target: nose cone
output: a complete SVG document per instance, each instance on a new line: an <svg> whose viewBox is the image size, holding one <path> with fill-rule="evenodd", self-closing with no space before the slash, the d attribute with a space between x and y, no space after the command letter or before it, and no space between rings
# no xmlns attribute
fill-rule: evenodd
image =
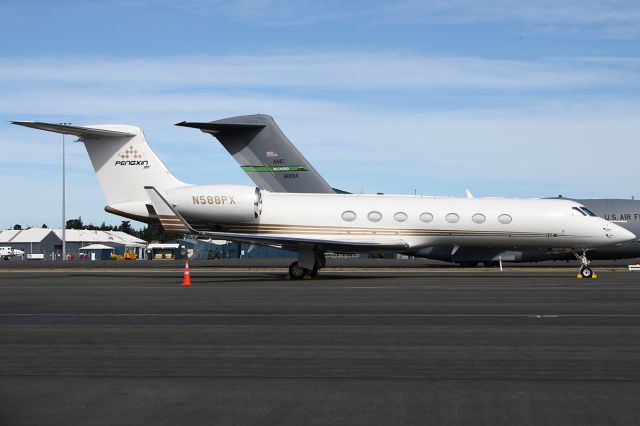
<svg viewBox="0 0 640 426"><path fill-rule="evenodd" d="M618 225L612 224L608 226L612 229L607 232L607 236L612 235L610 239L613 244L619 244L636 239L636 235L628 230Z"/></svg>

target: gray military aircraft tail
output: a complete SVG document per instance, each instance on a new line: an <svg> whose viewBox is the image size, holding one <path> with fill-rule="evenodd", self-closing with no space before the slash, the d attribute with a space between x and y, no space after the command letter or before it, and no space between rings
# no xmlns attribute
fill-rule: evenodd
<svg viewBox="0 0 640 426"><path fill-rule="evenodd" d="M333 193L342 191L335 191L298 150L285 135L271 116L260 114L234 117L209 122L180 122L177 126L196 128L215 137L240 165L258 187L274 192L309 193Z"/></svg>

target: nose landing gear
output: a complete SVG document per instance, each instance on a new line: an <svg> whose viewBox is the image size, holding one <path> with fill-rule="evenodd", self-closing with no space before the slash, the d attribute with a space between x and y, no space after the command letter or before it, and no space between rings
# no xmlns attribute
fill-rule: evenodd
<svg viewBox="0 0 640 426"><path fill-rule="evenodd" d="M581 264L580 270L577 276L578 279L589 278L596 279L597 275L590 265L590 262L586 256L586 251L583 251L580 256L577 252L573 252L576 257Z"/></svg>

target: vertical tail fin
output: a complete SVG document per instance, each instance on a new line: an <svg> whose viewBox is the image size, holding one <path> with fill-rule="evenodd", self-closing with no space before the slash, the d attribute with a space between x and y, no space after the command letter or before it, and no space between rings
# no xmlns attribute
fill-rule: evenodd
<svg viewBox="0 0 640 426"><path fill-rule="evenodd" d="M336 193L322 176L317 172L306 158L302 155L285 135L272 117L267 115L258 114L253 115L233 117L210 122L180 122L179 126L196 128L217 138L225 148L229 152L258 187L274 192L313 193Z"/></svg>
<svg viewBox="0 0 640 426"><path fill-rule="evenodd" d="M173 176L148 145L140 128L127 125L102 125L87 127L28 121L14 121L11 123L37 129L78 136L79 140L84 143L107 202L107 212L129 213L129 218L138 215L146 218L149 214L146 205L151 203L143 186L151 185L160 190L186 185Z"/></svg>

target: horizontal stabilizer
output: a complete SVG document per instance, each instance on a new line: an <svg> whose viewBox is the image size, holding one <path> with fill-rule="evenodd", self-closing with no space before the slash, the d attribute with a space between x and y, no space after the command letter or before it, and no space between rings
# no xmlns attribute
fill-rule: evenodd
<svg viewBox="0 0 640 426"><path fill-rule="evenodd" d="M199 129L206 133L240 132L244 131L257 130L264 128L265 124L236 123L205 122L190 122L184 121L176 124L178 126L194 128Z"/></svg>
<svg viewBox="0 0 640 426"><path fill-rule="evenodd" d="M74 135L82 139L85 138L113 138L132 137L136 134L125 132L86 127L61 124L32 121L11 121L12 124L58 133L65 134Z"/></svg>

